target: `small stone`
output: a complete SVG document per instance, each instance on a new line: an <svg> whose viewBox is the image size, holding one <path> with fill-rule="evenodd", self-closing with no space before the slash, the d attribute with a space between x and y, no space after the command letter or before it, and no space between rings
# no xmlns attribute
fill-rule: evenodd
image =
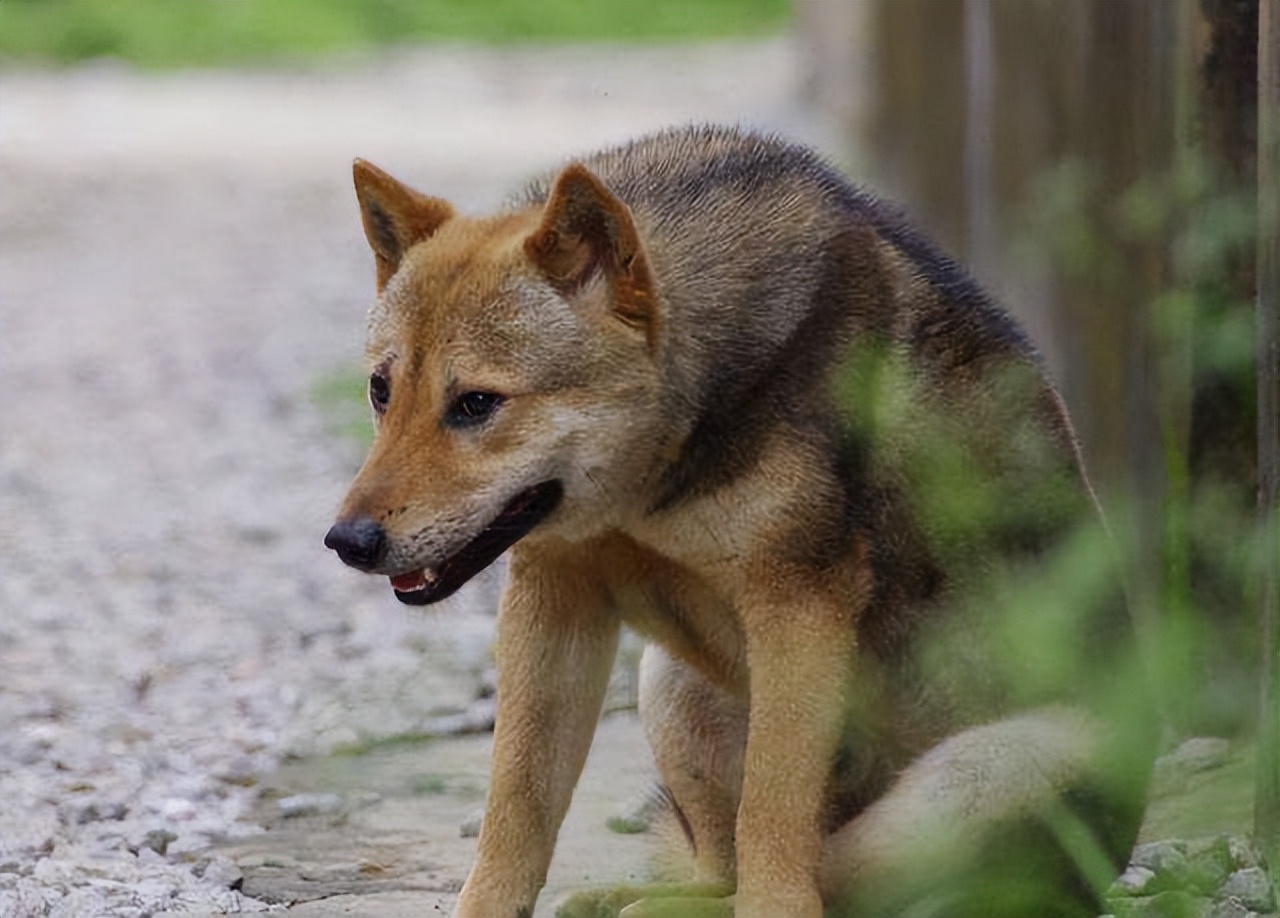
<svg viewBox="0 0 1280 918"><path fill-rule="evenodd" d="M1155 764L1155 775L1158 780L1176 780L1194 774L1219 768L1226 764L1230 758L1230 742L1226 739L1210 737L1194 737L1186 740L1170 752L1158 758Z"/></svg>
<svg viewBox="0 0 1280 918"><path fill-rule="evenodd" d="M167 851L167 858L190 862L213 843L214 837L207 833L196 831L184 832L171 843Z"/></svg>
<svg viewBox="0 0 1280 918"><path fill-rule="evenodd" d="M70 881L71 867L60 859L51 856L38 860L32 872L33 878L49 889L56 889L64 893Z"/></svg>
<svg viewBox="0 0 1280 918"><path fill-rule="evenodd" d="M167 847L177 840L177 836L172 836L166 844L166 851L163 853L150 846L141 846L136 853L138 865L142 867L163 867L167 862L166 856L169 852Z"/></svg>
<svg viewBox="0 0 1280 918"><path fill-rule="evenodd" d="M1125 871L1112 885L1107 893L1107 897L1137 897L1149 895L1156 875L1153 871L1146 867L1131 865Z"/></svg>
<svg viewBox="0 0 1280 918"><path fill-rule="evenodd" d="M166 829L153 829L148 831L133 849L136 854L140 854L144 851L149 851L162 856L166 854L171 843L177 840L178 836L174 833Z"/></svg>
<svg viewBox="0 0 1280 918"><path fill-rule="evenodd" d="M119 802L106 802L99 808L100 818L107 821L122 821L128 816L129 808L126 804Z"/></svg>
<svg viewBox="0 0 1280 918"><path fill-rule="evenodd" d="M460 838L473 838L478 837L483 820L484 814L484 809L482 808L473 812L462 821L459 827Z"/></svg>
<svg viewBox="0 0 1280 918"><path fill-rule="evenodd" d="M165 819L173 821L190 821L196 817L197 811L194 803L188 799L175 797L163 800L161 804L161 813Z"/></svg>
<svg viewBox="0 0 1280 918"><path fill-rule="evenodd" d="M277 803L278 811L283 818L295 818L329 814L338 811L342 805L342 799L339 795L331 793L302 793L282 798Z"/></svg>
<svg viewBox="0 0 1280 918"><path fill-rule="evenodd" d="M213 777L221 782L235 786L250 787L257 783L259 776L258 762L251 756L244 755L237 757L226 763L214 773Z"/></svg>
<svg viewBox="0 0 1280 918"><path fill-rule="evenodd" d="M271 912L277 911L279 906L258 899L252 898L236 891L227 893L227 901L221 912L225 914Z"/></svg>
<svg viewBox="0 0 1280 918"><path fill-rule="evenodd" d="M1156 876L1152 882L1151 891L1181 889L1186 885L1189 869L1185 843L1177 840L1165 840L1140 845L1135 848L1131 856L1131 864L1148 869Z"/></svg>
<svg viewBox="0 0 1280 918"><path fill-rule="evenodd" d="M1236 871L1230 875L1219 891L1218 898L1228 900L1235 900L1250 910L1264 913L1273 910L1276 904L1268 877L1261 867L1252 867Z"/></svg>
<svg viewBox="0 0 1280 918"><path fill-rule="evenodd" d="M222 838L228 840L240 840L260 836L268 831L262 826L255 823L237 820L227 827L222 834Z"/></svg>
<svg viewBox="0 0 1280 918"><path fill-rule="evenodd" d="M192 868L193 875L222 888L239 890L243 885L244 879L243 872L237 864L226 857L221 855L215 855L199 861Z"/></svg>
<svg viewBox="0 0 1280 918"><path fill-rule="evenodd" d="M146 877L132 884L131 893L132 897L140 901L143 907L143 912L149 914L162 910L179 895L180 889L172 878L162 877Z"/></svg>

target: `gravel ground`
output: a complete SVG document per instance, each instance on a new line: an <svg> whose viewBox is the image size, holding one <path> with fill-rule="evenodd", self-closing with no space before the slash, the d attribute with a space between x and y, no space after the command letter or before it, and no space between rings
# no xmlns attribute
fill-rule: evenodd
<svg viewBox="0 0 1280 918"><path fill-rule="evenodd" d="M228 886L236 868L208 846L262 832L249 814L257 783L283 760L405 732L472 699L485 668L496 582L490 577L433 615L401 607L381 583L352 574L326 553L319 542L363 448L334 434L312 394L318 381L357 364L372 272L349 185L349 160L361 155L469 210L489 207L525 175L573 153L669 123L708 118L769 126L820 144L816 123L799 106L801 71L795 47L780 41L667 49L583 48L498 53L451 48L337 62L318 69L141 75L108 63L59 73L0 72L0 578L0 915L146 915L162 911L232 912L266 907Z"/></svg>

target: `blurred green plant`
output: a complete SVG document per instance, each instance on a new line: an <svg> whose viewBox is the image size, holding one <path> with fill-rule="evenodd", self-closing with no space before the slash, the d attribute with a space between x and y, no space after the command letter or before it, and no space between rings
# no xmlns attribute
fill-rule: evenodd
<svg viewBox="0 0 1280 918"><path fill-rule="evenodd" d="M790 9L787 0L605 0L590 3L579 0L416 0L71 0L5 0L0 6L0 58L60 64L109 57L148 67L227 65L317 56L401 44L468 41L492 43L605 41L673 41L765 35L783 29Z"/></svg>
<svg viewBox="0 0 1280 918"><path fill-rule="evenodd" d="M1068 161L1042 175L1034 192L1025 260L1040 259L1069 281L1066 290L1092 290L1143 318L1128 331L1147 348L1153 424L1143 426L1127 415L1124 437L1151 436L1151 481L1116 480L1104 495L1111 533L1086 525L1053 548L994 564L985 562L1001 544L1035 544L1037 516L1059 521L1063 492L1048 474L1016 475L1053 467L1036 461L1035 442L1020 443L1016 393L1026 391L1016 374L987 387L989 414L920 413L915 409L918 381L889 353L870 352L841 385L841 395L857 412L871 442L890 443L903 482L936 553L968 575L951 581L961 613L928 647L923 670L982 711L1010 697L1028 703L1074 693L1118 727L1116 747L1107 752L1118 799L1135 798L1146 773L1145 736L1163 733L1166 741L1199 733L1245 735L1255 725L1258 627L1252 593L1265 547L1255 522L1251 435L1256 415L1252 307L1240 298L1239 275L1253 248L1255 229L1252 190L1235 188L1195 151L1184 151L1169 169L1110 190L1083 161ZM1045 825L1095 896L1104 896L1115 873L1105 842L1068 811L1044 814ZM1235 762L1212 798L1192 814L1175 798L1161 800L1163 825L1195 828L1216 818L1230 823L1207 831L1244 831L1250 790L1248 769ZM1013 911L1047 892L1000 875L959 891L990 914L1002 903ZM1139 631L1135 654L1125 650L1122 634L1106 631L1106 610L1116 602L1122 578ZM1009 853L1019 875L1040 876L1030 850ZM984 452L982 430L1015 433L995 439L999 450ZM1121 334L1118 316L1101 315L1100 333ZM923 903L918 914L949 914L948 903ZM1109 396L1128 409L1124 391Z"/></svg>
<svg viewBox="0 0 1280 918"><path fill-rule="evenodd" d="M1250 596L1263 548L1254 517L1253 436L1256 398L1253 304L1239 300L1238 271L1249 264L1256 234L1253 189L1234 188L1195 148L1180 152L1167 170L1145 176L1117 194L1108 191L1084 163L1071 159L1041 175L1033 192L1021 256L1050 263L1068 281L1085 289L1126 290L1125 275L1160 268L1156 294L1132 307L1144 311L1154 357L1152 368L1163 483L1158 505L1125 491L1107 493L1108 513L1128 557L1130 592L1143 633L1144 649L1170 729L1177 734L1230 733L1251 728L1256 697L1256 604ZM1143 542L1157 546L1155 552L1142 552Z"/></svg>
<svg viewBox="0 0 1280 918"><path fill-rule="evenodd" d="M343 365L324 374L312 384L311 399L328 427L337 435L365 444L371 443L373 430L371 414L366 395L367 377L360 368Z"/></svg>

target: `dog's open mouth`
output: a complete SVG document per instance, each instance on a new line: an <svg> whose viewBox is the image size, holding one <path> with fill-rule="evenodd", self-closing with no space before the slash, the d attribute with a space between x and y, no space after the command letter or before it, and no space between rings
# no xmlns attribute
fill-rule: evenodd
<svg viewBox="0 0 1280 918"><path fill-rule="evenodd" d="M559 481L552 480L539 484L520 493L510 501L490 524L465 546L446 560L434 572L425 570L410 571L390 577L391 585L399 601L413 605L426 605L445 599L489 565L551 513L558 506L564 489Z"/></svg>

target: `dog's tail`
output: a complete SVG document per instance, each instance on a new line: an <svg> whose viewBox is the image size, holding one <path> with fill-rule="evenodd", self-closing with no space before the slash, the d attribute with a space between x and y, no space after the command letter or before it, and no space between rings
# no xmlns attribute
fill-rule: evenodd
<svg viewBox="0 0 1280 918"><path fill-rule="evenodd" d="M668 786L656 779L646 789L623 805L617 812L605 821L609 829L620 834L652 833L659 840L658 853L652 866L655 879L672 881L688 877L692 871L694 843L691 825Z"/></svg>

